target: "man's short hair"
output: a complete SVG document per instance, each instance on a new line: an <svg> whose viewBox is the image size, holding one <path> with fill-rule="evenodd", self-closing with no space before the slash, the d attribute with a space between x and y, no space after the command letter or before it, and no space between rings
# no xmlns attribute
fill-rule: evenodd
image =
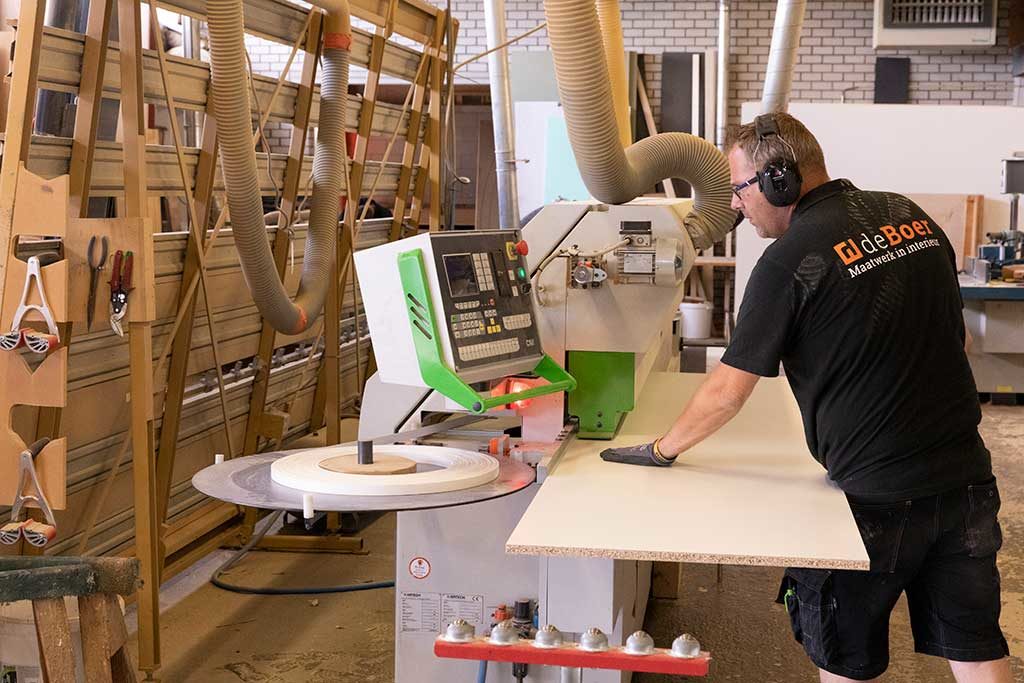
<svg viewBox="0 0 1024 683"><path fill-rule="evenodd" d="M751 161L754 167L760 169L770 160L781 158L796 162L801 169L826 171L824 156L820 144L812 133L796 118L786 113L778 112L774 114L780 136L769 136L763 141L758 138L754 122L731 126L728 131L726 149L730 151L734 145L740 147Z"/></svg>

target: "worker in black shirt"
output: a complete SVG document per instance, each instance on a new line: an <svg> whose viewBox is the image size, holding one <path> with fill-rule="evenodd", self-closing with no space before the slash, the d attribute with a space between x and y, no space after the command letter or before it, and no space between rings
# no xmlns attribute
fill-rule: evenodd
<svg viewBox="0 0 1024 683"><path fill-rule="evenodd" d="M800 408L809 449L848 498L871 562L870 572L788 568L778 595L790 614L794 634L820 672L821 681L872 680L888 668L888 618L901 593L907 592L916 651L948 659L957 682L1011 682L1007 645L999 626L1000 586L995 557L1003 539L997 519L999 496L988 452L979 436L980 406L965 350L966 335L952 247L940 227L908 198L892 193L862 191L846 180L829 180L821 147L805 126L788 114L763 116L733 130L728 147L735 209L742 211L763 238L775 238L753 269L729 348L670 430L654 443L605 451L601 457L612 462L665 466L735 417L761 377L777 377L781 363Z"/></svg>

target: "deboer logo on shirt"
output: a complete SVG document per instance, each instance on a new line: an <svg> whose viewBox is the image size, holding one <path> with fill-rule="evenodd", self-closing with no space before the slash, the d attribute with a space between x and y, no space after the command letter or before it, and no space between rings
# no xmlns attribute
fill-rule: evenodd
<svg viewBox="0 0 1024 683"><path fill-rule="evenodd" d="M914 221L909 224L901 224L898 228L892 225L881 226L878 233L869 236L866 232L861 234L859 242L852 238L836 244L832 247L844 264L848 266L864 258L866 254L873 254L921 236L934 234L926 220Z"/></svg>
<svg viewBox="0 0 1024 683"><path fill-rule="evenodd" d="M863 253L852 238L843 242L834 245L834 249L842 261L844 265L849 265L863 258Z"/></svg>

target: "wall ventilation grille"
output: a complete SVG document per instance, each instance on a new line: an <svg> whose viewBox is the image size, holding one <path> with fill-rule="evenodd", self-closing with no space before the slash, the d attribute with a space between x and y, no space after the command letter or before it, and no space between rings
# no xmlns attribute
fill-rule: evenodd
<svg viewBox="0 0 1024 683"><path fill-rule="evenodd" d="M991 0L885 0L884 17L884 27L889 28L927 28L988 27L993 25L993 8Z"/></svg>
<svg viewBox="0 0 1024 683"><path fill-rule="evenodd" d="M875 0L874 7L873 47L911 47L922 46L945 47L978 47L995 45L997 17L996 6L997 0Z"/></svg>

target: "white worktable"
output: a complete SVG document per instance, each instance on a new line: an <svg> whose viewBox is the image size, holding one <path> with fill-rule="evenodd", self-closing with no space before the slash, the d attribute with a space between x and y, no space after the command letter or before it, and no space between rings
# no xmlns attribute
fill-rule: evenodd
<svg viewBox="0 0 1024 683"><path fill-rule="evenodd" d="M617 437L611 441L574 440L548 477L507 542L507 552L522 554L778 566L868 569L868 558L843 492L827 481L824 470L808 452L796 402L784 378L762 379L739 415L716 434L686 453L670 468L641 467L601 461L599 454L604 448L642 443L663 435L705 376L692 374L652 373L635 408L627 417Z"/></svg>

